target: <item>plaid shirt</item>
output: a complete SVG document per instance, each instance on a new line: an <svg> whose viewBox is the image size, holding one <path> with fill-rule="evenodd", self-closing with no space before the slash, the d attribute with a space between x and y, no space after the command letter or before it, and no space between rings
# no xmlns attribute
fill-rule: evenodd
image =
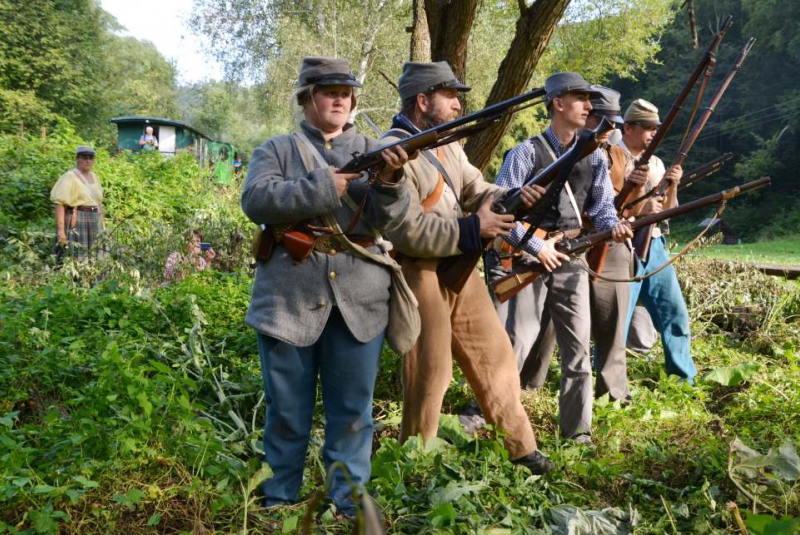
<svg viewBox="0 0 800 535"><path fill-rule="evenodd" d="M614 192L604 151L598 148L589 157L593 172L593 178L587 212L598 231L612 229L618 222L614 204ZM531 139L518 145L508 153L495 183L498 186L506 188L520 188L530 176L536 164L535 149ZM556 156L560 157L567 150L549 126L543 134L555 149ZM544 245L544 240L534 236L523 246L523 250L535 256ZM517 246L526 232L522 223L519 222L506 239L512 245Z"/></svg>

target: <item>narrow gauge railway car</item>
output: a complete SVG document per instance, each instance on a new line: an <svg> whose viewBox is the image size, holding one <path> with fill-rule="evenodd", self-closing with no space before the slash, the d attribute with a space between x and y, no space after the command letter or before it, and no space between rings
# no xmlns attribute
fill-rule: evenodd
<svg viewBox="0 0 800 535"><path fill-rule="evenodd" d="M157 117L135 116L112 117L109 122L116 124L118 129L117 152L127 151L136 152L142 151L139 141L148 126L153 128L153 134L158 141L158 151L163 155L169 157L185 152L193 154L200 163L201 167L209 169L211 178L214 182L227 185L232 183L235 148L229 143L215 141L189 125L175 120Z"/></svg>

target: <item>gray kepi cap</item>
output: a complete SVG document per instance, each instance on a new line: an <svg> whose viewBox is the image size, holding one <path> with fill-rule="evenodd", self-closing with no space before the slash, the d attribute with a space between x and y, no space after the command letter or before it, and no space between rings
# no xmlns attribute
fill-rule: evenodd
<svg viewBox="0 0 800 535"><path fill-rule="evenodd" d="M89 155L95 157L96 153L94 148L90 146L81 145L77 147L76 152L76 157L83 155Z"/></svg>
<svg viewBox="0 0 800 535"><path fill-rule="evenodd" d="M298 79L298 86L304 86L313 84L320 85L344 85L358 88L362 87L353 74L348 60L341 58L313 56L309 57L304 57L301 66Z"/></svg>
<svg viewBox="0 0 800 535"><path fill-rule="evenodd" d="M554 99L569 93L588 93L592 99L601 95L600 93L579 74L570 72L555 73L545 80L546 104L549 106Z"/></svg>
<svg viewBox="0 0 800 535"><path fill-rule="evenodd" d="M599 96L592 97L590 101L592 106L591 114L602 116L615 123L620 124L624 123L623 117L621 116L620 93L610 88L599 85L593 85L592 88L598 92Z"/></svg>
<svg viewBox="0 0 800 535"><path fill-rule="evenodd" d="M440 62L428 63L406 62L403 66L403 70L398 82L398 86L401 100L405 101L421 93L428 93L440 89L455 89L462 92L470 91L471 87L462 83L458 80L447 62Z"/></svg>

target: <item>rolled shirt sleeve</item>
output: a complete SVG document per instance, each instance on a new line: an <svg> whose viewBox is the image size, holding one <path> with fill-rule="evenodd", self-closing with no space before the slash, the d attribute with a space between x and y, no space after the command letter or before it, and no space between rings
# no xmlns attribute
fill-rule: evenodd
<svg viewBox="0 0 800 535"><path fill-rule="evenodd" d="M529 140L515 147L509 152L504 161L495 183L498 186L509 189L521 188L535 168L535 147ZM521 222L517 222L515 228L504 239L513 246L518 247L527 230ZM533 235L521 248L526 252L536 256L544 245L544 241Z"/></svg>

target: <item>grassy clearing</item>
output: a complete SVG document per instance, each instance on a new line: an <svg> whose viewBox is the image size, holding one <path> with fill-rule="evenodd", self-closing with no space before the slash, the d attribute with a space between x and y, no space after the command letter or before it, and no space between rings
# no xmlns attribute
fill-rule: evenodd
<svg viewBox="0 0 800 535"><path fill-rule="evenodd" d="M725 245L719 244L711 245L699 249L692 254L710 258L729 260L748 263L761 263L800 266L800 234L783 238L754 243L746 243L735 245Z"/></svg>

